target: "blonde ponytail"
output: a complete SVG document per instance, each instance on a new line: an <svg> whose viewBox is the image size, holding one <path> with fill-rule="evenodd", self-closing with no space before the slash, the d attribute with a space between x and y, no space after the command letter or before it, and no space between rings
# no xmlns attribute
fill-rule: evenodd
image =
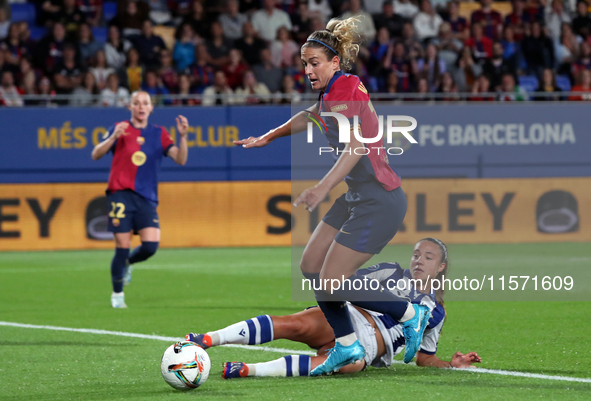
<svg viewBox="0 0 591 401"><path fill-rule="evenodd" d="M344 20L336 18L331 19L328 23L326 30L312 32L303 47L307 47L320 48L324 49L326 56L330 61L335 55L339 56L341 69L347 71L351 69L359 51L359 44L360 37L356 30L356 23L359 22L359 17L351 17Z"/></svg>

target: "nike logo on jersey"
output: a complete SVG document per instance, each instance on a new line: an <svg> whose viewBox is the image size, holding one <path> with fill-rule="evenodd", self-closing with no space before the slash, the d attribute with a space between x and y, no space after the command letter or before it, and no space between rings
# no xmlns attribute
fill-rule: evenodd
<svg viewBox="0 0 591 401"><path fill-rule="evenodd" d="M245 332L243 328L239 333L240 336L245 337Z"/></svg>

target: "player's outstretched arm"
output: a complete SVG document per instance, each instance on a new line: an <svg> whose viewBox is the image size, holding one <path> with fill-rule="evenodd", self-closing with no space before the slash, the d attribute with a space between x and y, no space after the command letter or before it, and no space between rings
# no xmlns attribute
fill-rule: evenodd
<svg viewBox="0 0 591 401"><path fill-rule="evenodd" d="M307 111L303 111L298 113L285 123L261 136L257 137L250 137L245 139L234 141L234 145L240 145L245 148L262 147L267 145L274 140L280 137L289 136L293 133L298 133L306 130L308 119L305 117L309 112L318 113L318 107L316 103L315 105L307 109Z"/></svg>
<svg viewBox="0 0 591 401"><path fill-rule="evenodd" d="M185 165L187 161L188 157L188 146L187 142L188 126L188 121L186 117L179 115L176 119L177 129L180 136L179 145L171 147L168 152L168 156L172 158L177 164L181 165Z"/></svg>
<svg viewBox="0 0 591 401"><path fill-rule="evenodd" d="M123 135L128 135L125 131L130 124L126 121L116 124L113 134L103 141L95 146L92 151L91 156L93 160L98 160L104 156L110 150L114 143L119 137Z"/></svg>
<svg viewBox="0 0 591 401"><path fill-rule="evenodd" d="M417 353L417 358L416 362L417 366L446 368L474 368L473 363L480 363L481 359L476 352L471 352L464 354L458 351L452 357L451 361L440 360L436 355L432 355L420 352Z"/></svg>

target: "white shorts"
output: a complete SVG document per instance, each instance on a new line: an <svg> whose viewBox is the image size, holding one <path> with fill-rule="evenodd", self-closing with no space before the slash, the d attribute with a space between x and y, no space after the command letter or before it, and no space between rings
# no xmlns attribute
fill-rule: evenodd
<svg viewBox="0 0 591 401"><path fill-rule="evenodd" d="M367 366L371 366L377 356L378 347L375 332L375 330L365 317L351 304L347 304L349 311L353 327L358 339L366 352L365 361Z"/></svg>

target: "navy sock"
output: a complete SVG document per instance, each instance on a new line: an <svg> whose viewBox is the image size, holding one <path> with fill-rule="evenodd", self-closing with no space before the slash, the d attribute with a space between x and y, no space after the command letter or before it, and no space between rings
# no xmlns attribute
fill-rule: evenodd
<svg viewBox="0 0 591 401"><path fill-rule="evenodd" d="M123 279L125 272L126 261L128 257L130 250L127 248L116 248L114 257L113 257L111 265L111 273L113 289L114 292L118 293L123 291Z"/></svg>
<svg viewBox="0 0 591 401"><path fill-rule="evenodd" d="M159 246L159 242L153 242L145 241L139 246L135 248L129 257L129 263L132 264L139 262L145 261L146 260L155 254Z"/></svg>
<svg viewBox="0 0 591 401"><path fill-rule="evenodd" d="M355 305L366 309L389 315L395 320L399 321L406 311L409 303L406 299L399 297L387 290L382 290L381 287L372 290L366 279L366 285L358 285L359 289L354 288L353 284L356 279L358 284L363 283L365 277L354 274L349 278L351 286L344 282L340 289L334 290L333 295L339 299L345 299Z"/></svg>
<svg viewBox="0 0 591 401"><path fill-rule="evenodd" d="M324 291L320 290L314 290L317 302L329 324L333 329L336 338L342 337L354 333L354 331L348 309L344 301L337 300L332 296ZM320 288L319 284L314 285L314 281L319 281L319 273L303 273L305 278L310 280L313 283L312 288Z"/></svg>

